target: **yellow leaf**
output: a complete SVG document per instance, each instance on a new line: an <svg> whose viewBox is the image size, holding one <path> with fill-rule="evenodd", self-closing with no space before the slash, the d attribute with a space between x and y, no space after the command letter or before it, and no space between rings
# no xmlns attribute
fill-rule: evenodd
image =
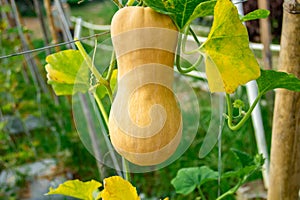
<svg viewBox="0 0 300 200"><path fill-rule="evenodd" d="M94 180L84 182L77 180L69 180L59 185L57 189L50 188L50 190L46 195L58 194L68 196L74 197L79 199L88 200L93 200L94 198L93 199L94 192L97 192L97 189L102 186L102 184Z"/></svg>
<svg viewBox="0 0 300 200"><path fill-rule="evenodd" d="M77 92L84 92L88 91L89 87L89 70L84 61L83 57L78 50L65 50L50 55L45 58L47 63L45 67L47 72L48 84L51 84L54 90L57 95L71 95Z"/></svg>
<svg viewBox="0 0 300 200"><path fill-rule="evenodd" d="M233 93L239 85L243 85L251 80L257 79L260 75L260 69L253 53L249 47L248 33L245 27L241 22L236 7L228 0L218 0L214 9L214 20L211 31L207 40L199 49L205 55L207 76L211 92L220 92Z"/></svg>
<svg viewBox="0 0 300 200"><path fill-rule="evenodd" d="M140 200L140 199L137 193L136 188L131 185L131 183L118 176L113 176L103 180L104 185L104 189L101 193L101 196L103 200Z"/></svg>

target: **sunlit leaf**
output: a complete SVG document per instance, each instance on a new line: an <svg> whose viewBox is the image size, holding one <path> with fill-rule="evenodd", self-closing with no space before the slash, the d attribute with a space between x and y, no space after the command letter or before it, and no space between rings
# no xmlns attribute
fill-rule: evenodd
<svg viewBox="0 0 300 200"><path fill-rule="evenodd" d="M118 71L116 68L115 71L114 69L111 77L110 84L110 85L112 92L114 92L117 86L117 79Z"/></svg>
<svg viewBox="0 0 300 200"><path fill-rule="evenodd" d="M85 200L92 200L94 199L93 196L96 191L97 193L98 188L102 186L102 184L94 180L84 182L77 180L69 180L59 185L57 189L50 188L50 190L46 195L58 194L72 197Z"/></svg>
<svg viewBox="0 0 300 200"><path fill-rule="evenodd" d="M201 17L213 14L213 9L215 2L214 0L211 4L206 0L192 0L194 1L188 0L144 0L143 2L149 7L150 7L156 11L165 14L170 15L170 16L178 27L180 29L182 29L194 19L198 17ZM200 4L204 3L203 5Z"/></svg>
<svg viewBox="0 0 300 200"><path fill-rule="evenodd" d="M270 90L276 89L277 88L281 88L288 89L288 90L300 92L300 79L298 79L295 75L277 71L271 70L261 70L261 75L257 80L257 82L260 93L264 93Z"/></svg>
<svg viewBox="0 0 300 200"><path fill-rule="evenodd" d="M260 69L252 51L250 50L249 45L248 33L245 27L241 22L236 7L228 0L218 0L214 9L214 21L207 40L199 49L205 56L208 82L211 92L220 92L233 93L239 85L243 85L251 80L256 79L260 76Z"/></svg>
<svg viewBox="0 0 300 200"><path fill-rule="evenodd" d="M215 180L217 180L218 176L218 172L214 171L209 168L205 166L200 167L183 168L178 171L176 176L173 180L172 178L171 184L175 187L176 193L183 194L188 194L195 190L196 186L200 186L208 181Z"/></svg>
<svg viewBox="0 0 300 200"><path fill-rule="evenodd" d="M140 199L137 193L136 188L131 185L131 183L125 180L119 176L113 176L103 180L104 185L104 189L101 193L101 197L105 200L138 200Z"/></svg>
<svg viewBox="0 0 300 200"><path fill-rule="evenodd" d="M241 21L246 22L244 21L254 20L262 18L267 18L269 16L270 12L269 10L262 9L258 9L249 13L244 16L241 17Z"/></svg>
<svg viewBox="0 0 300 200"><path fill-rule="evenodd" d="M87 66L83 66L85 63L83 58L78 50L67 50L61 51L47 56L46 61L48 63L45 67L47 72L48 83L51 84L54 90L57 95L71 95L77 92L86 92L89 87L89 77L88 70Z"/></svg>

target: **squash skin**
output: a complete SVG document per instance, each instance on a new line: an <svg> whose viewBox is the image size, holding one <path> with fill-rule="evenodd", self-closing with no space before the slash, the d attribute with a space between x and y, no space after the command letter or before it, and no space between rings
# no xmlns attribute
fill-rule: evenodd
<svg viewBox="0 0 300 200"><path fill-rule="evenodd" d="M113 111L111 111L108 125L111 141L116 151L132 163L143 166L156 165L168 159L175 151L180 141L182 133L182 121L181 112L175 97L171 89L173 81L173 68L175 51L177 43L177 37L171 37L165 36L157 40L167 41L168 46L166 49L162 48L146 48L130 49L128 52L122 53L118 49L118 45L123 47L120 41L126 40L125 34L131 31L139 31L146 28L153 28L159 30L165 30L177 33L177 28L169 17L158 13L150 8L138 7L126 7L119 10L112 19L111 28L112 41L116 51L118 66L118 81L138 67L147 67L147 64L159 64L170 69L165 75L170 80L167 87L158 83L149 83L135 89L128 100L128 109L129 115L133 123L140 127L144 127L156 121L152 119L149 113L153 105L158 104L164 108L166 115L166 120L162 128L151 137L139 137L137 133L129 134L121 127L123 122L117 122ZM146 37L136 37L133 42L143 44L145 40L154 41L158 34L151 34ZM113 104L118 105L119 102L114 101Z"/></svg>

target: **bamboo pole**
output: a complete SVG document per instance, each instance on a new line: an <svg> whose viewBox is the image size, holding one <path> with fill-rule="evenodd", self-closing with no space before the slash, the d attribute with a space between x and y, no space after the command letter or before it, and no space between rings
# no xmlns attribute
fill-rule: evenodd
<svg viewBox="0 0 300 200"><path fill-rule="evenodd" d="M41 90L44 94L48 95L49 94L49 90L42 75L42 74L37 66L41 66L40 61L34 58L31 54L28 54L24 56L28 65L30 72L36 88L37 90L37 95L39 100L40 96L40 94ZM29 35L23 32L22 27L22 20L17 7L15 0L10 0L11 4L11 6L15 19L16 25L20 39L22 44L22 48L25 50L33 49L34 47L32 44L31 40Z"/></svg>
<svg viewBox="0 0 300 200"><path fill-rule="evenodd" d="M270 179L270 185L268 193L268 200L295 200L299 199L300 179L300 93L293 92L282 89L276 91L274 114L273 123L273 128L271 152ZM280 61L280 70L295 74L300 79L300 3L293 0L285 0L284 5L283 22L281 42Z"/></svg>
<svg viewBox="0 0 300 200"><path fill-rule="evenodd" d="M53 16L51 10L51 1L49 0L44 0L44 5L46 12L48 20L50 32L52 37L52 42L53 44L57 44L58 43L57 30L56 30L54 21ZM55 46L55 51L60 51L60 49L58 45L56 48Z"/></svg>
<svg viewBox="0 0 300 200"><path fill-rule="evenodd" d="M35 9L36 14L37 12L38 19L39 19L43 34L43 37L45 46L48 46L49 44L49 38L45 23L45 22L42 11L41 6L38 0L33 0ZM45 50L47 55L49 55L51 53L49 49L47 49Z"/></svg>
<svg viewBox="0 0 300 200"><path fill-rule="evenodd" d="M263 56L264 68L267 69L272 69L272 53L270 48L271 42L271 27L269 18L265 18L267 19L261 19L259 20L260 28L261 43L262 43L264 47L263 50ZM265 9L269 10L270 8L269 1L267 0L258 0L258 8L263 9Z"/></svg>
<svg viewBox="0 0 300 200"><path fill-rule="evenodd" d="M26 38L22 30L22 26L21 21L18 10L16 5L15 0L10 0L13 16L14 16L17 29L21 42L23 50L29 50L29 47L26 41ZM40 96L41 89L37 78L36 71L37 66L33 58L30 54L25 54L24 56L30 72L31 77L33 81L37 94L37 96Z"/></svg>

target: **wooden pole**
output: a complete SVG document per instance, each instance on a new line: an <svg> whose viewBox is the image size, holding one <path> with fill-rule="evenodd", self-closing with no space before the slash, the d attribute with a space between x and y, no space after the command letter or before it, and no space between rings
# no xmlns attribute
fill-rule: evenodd
<svg viewBox="0 0 300 200"><path fill-rule="evenodd" d="M38 19L39 19L43 34L43 37L45 46L48 46L49 44L49 37L46 26L42 11L41 6L39 2L39 0L33 0L36 13L37 13ZM44 50L46 51L46 55L49 55L51 53L49 49Z"/></svg>
<svg viewBox="0 0 300 200"><path fill-rule="evenodd" d="M58 42L57 31L55 25L54 20L51 9L51 1L49 0L44 0L44 4L48 20L50 32L51 32L52 39L52 43L55 44L59 43ZM60 49L57 45L57 47L55 47L55 51L60 51Z"/></svg>
<svg viewBox="0 0 300 200"><path fill-rule="evenodd" d="M265 18L267 19L261 19L259 20L260 28L261 43L262 43L264 47L263 50L263 56L264 68L267 69L272 69L272 53L270 48L271 40L271 27L269 18ZM265 9L269 10L270 8L269 1L267 0L258 0L258 8L263 9Z"/></svg>
<svg viewBox="0 0 300 200"><path fill-rule="evenodd" d="M273 126L271 153L270 176L270 185L268 193L268 200L295 200L299 199L300 179L300 93L288 91L284 89L276 90ZM280 70L295 74L300 79L300 5L299 0L285 0L283 5L284 9L281 41L280 62L279 61Z"/></svg>

